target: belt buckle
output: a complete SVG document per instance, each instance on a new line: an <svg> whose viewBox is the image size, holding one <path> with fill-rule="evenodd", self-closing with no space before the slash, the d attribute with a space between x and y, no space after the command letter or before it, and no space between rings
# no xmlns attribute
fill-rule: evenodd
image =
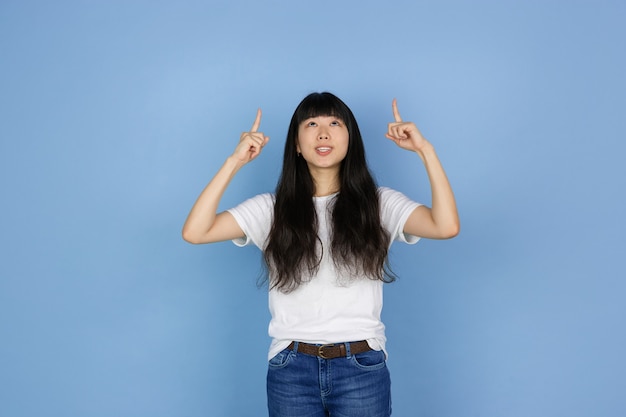
<svg viewBox="0 0 626 417"><path fill-rule="evenodd" d="M322 345L318 347L318 356L322 358L323 359L332 359L325 356L323 350L326 347L332 347L336 345L334 344L325 344L327 345Z"/></svg>

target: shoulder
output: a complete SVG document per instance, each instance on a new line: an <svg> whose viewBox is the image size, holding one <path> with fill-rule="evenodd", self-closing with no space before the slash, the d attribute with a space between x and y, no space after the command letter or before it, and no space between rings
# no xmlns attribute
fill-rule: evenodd
<svg viewBox="0 0 626 417"><path fill-rule="evenodd" d="M248 200L254 202L258 204L270 205L274 205L275 199L275 195L272 193L264 193L256 195Z"/></svg>
<svg viewBox="0 0 626 417"><path fill-rule="evenodd" d="M379 187L378 191L379 195L381 216L381 220L385 229L390 232L392 240L399 240L408 243L413 243L417 242L418 238L406 236L403 232L404 226L411 213L418 207L422 205L414 201L402 193L393 189L386 187Z"/></svg>
<svg viewBox="0 0 626 417"><path fill-rule="evenodd" d="M231 213L242 227L247 223L255 222L265 218L270 219L273 214L274 201L275 201L274 195L270 193L266 193L257 195L246 200L236 206L226 210Z"/></svg>
<svg viewBox="0 0 626 417"><path fill-rule="evenodd" d="M260 248L262 248L269 233L273 216L274 195L269 193L263 193L255 196L244 201L231 209L227 210L235 219L246 236L246 239L235 242L238 245L242 246L252 242Z"/></svg>
<svg viewBox="0 0 626 417"><path fill-rule="evenodd" d="M379 197L381 200L389 198L389 197L394 194L399 192L391 188L384 186L379 186L377 190Z"/></svg>
<svg viewBox="0 0 626 417"><path fill-rule="evenodd" d="M242 208L252 209L256 208L261 209L273 208L275 200L274 194L270 193L262 193L264 194L259 194L244 201L238 205L234 209L236 210Z"/></svg>
<svg viewBox="0 0 626 417"><path fill-rule="evenodd" d="M420 203L414 201L401 192L387 187L378 187L378 193L381 213L383 217L383 221L396 221L398 220L405 221L409 214L417 207L421 205Z"/></svg>
<svg viewBox="0 0 626 417"><path fill-rule="evenodd" d="M405 204L411 202L415 203L411 199L401 192L388 187L380 186L378 189L378 193L379 199L381 206L386 205Z"/></svg>

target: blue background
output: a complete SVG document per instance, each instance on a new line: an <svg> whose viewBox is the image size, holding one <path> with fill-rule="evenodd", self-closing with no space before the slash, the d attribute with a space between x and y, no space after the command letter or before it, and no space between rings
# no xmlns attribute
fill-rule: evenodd
<svg viewBox="0 0 626 417"><path fill-rule="evenodd" d="M10 417L264 416L264 383L268 345L266 291L255 286L260 270L260 251L224 243L207 246L189 246L179 237L182 224L196 197L253 122L257 106L264 110L261 130L272 138L262 155L238 174L223 199L222 209L275 187L288 121L296 105L310 91L331 90L353 109L365 138L369 162L380 184L397 188L416 200L429 203L429 187L419 158L397 148L383 136L391 115L391 99L397 96L402 117L415 122L437 149L455 189L462 220L462 234L450 241L421 241L417 246L395 245L391 256L400 280L386 287L384 319L387 323L395 416L482 417L626 416L626 372L624 222L626 93L626 4L622 1L379 1L32 1L0 1L0 211L0 415Z"/></svg>

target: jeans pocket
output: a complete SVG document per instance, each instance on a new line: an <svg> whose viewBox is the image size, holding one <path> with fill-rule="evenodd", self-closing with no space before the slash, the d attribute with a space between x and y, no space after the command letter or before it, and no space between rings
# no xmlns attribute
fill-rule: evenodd
<svg viewBox="0 0 626 417"><path fill-rule="evenodd" d="M380 369L386 366L386 362L385 353L381 350L372 350L366 352L360 353L352 356L353 361L356 366L362 369L367 370L375 370Z"/></svg>
<svg viewBox="0 0 626 417"><path fill-rule="evenodd" d="M274 357L269 360L269 367L272 368L281 368L286 366L290 360L290 359L292 355L292 351L288 349L284 349L284 350L275 355Z"/></svg>

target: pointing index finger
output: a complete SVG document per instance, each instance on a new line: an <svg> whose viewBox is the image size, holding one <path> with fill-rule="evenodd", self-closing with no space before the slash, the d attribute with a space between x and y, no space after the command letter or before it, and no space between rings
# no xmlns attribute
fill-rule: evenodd
<svg viewBox="0 0 626 417"><path fill-rule="evenodd" d="M397 99L394 98L392 102L392 106L395 122L402 122L402 119L398 110L397 103Z"/></svg>
<svg viewBox="0 0 626 417"><path fill-rule="evenodd" d="M251 132L257 132L258 129L260 125L262 112L261 111L260 107L257 111L256 118L254 124L252 125Z"/></svg>

